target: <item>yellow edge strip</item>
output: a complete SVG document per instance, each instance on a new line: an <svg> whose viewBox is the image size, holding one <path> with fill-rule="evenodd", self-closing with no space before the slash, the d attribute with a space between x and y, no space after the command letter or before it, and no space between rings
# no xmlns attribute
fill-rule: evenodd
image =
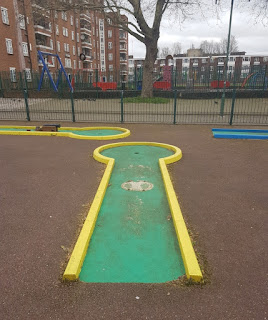
<svg viewBox="0 0 268 320"><path fill-rule="evenodd" d="M159 163L168 199L179 244L186 272L187 278L192 279L197 282L201 281L202 275L187 229L169 174L166 165L180 160L182 156L181 150L174 146L162 143L146 142L121 142L101 146L94 150L93 158L100 162L107 164L106 169L89 212L74 249L66 269L63 276L63 279L72 280L78 279L86 253L95 225L97 218L111 175L115 159L101 155L101 152L106 149L123 146L144 145L162 147L174 151L174 154L168 157L159 159Z"/></svg>
<svg viewBox="0 0 268 320"><path fill-rule="evenodd" d="M34 136L56 136L73 138L77 139L90 140L108 140L124 138L130 135L130 131L128 129L117 127L85 127L81 128L81 127L77 128L75 127L61 127L62 130L74 130L78 131L87 130L117 130L122 132L123 133L117 135L99 136L83 136L72 133L67 132L63 132L57 131L59 132L33 131L1 131L1 128L5 129L7 128L22 129L26 130L28 129L33 130L37 127L33 126L0 126L0 135L20 135L27 136L25 135Z"/></svg>

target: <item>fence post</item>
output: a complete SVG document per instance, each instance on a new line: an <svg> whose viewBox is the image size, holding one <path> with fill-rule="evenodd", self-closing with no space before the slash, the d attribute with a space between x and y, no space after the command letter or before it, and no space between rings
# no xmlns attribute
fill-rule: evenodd
<svg viewBox="0 0 268 320"><path fill-rule="evenodd" d="M174 113L173 124L176 124L176 117L177 103L177 90L175 90L174 93Z"/></svg>
<svg viewBox="0 0 268 320"><path fill-rule="evenodd" d="M121 123L125 122L124 121L124 113L123 106L124 108L123 101L123 93L124 93L122 89L121 94Z"/></svg>
<svg viewBox="0 0 268 320"><path fill-rule="evenodd" d="M267 69L267 65L265 66L264 75L263 87L263 91L265 91L267 83L266 82L266 77Z"/></svg>
<svg viewBox="0 0 268 320"><path fill-rule="evenodd" d="M25 76L25 83L23 82L22 73L22 72L19 73L20 77L19 75L21 85L23 92L25 102L26 114L27 121L30 121L30 117L28 101L28 93L26 81L26 74L24 74Z"/></svg>
<svg viewBox="0 0 268 320"><path fill-rule="evenodd" d="M70 91L71 98L71 102L72 114L72 121L75 122L76 121L75 118L74 101L73 97L73 93L74 92Z"/></svg>
<svg viewBox="0 0 268 320"><path fill-rule="evenodd" d="M0 73L0 97L2 97L3 99L4 95L2 83L2 76Z"/></svg>
<svg viewBox="0 0 268 320"><path fill-rule="evenodd" d="M232 125L233 121L234 109L236 97L236 87L233 88L232 100L232 104L231 108L230 119L229 124Z"/></svg>

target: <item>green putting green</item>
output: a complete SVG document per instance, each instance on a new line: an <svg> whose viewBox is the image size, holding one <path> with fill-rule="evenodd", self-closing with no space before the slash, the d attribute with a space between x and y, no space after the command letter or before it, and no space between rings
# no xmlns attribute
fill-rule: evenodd
<svg viewBox="0 0 268 320"><path fill-rule="evenodd" d="M117 135L122 134L122 131L109 129L102 129L84 130L69 130L61 129L59 128L58 132L65 132L72 133L77 135L86 136L102 136ZM36 131L33 129L29 130L31 129L14 128L1 128L0 126L0 131L16 131L20 132L23 131L27 131L31 132L32 131Z"/></svg>
<svg viewBox="0 0 268 320"><path fill-rule="evenodd" d="M160 147L148 146L121 146L102 151L103 155L115 159L115 165L111 177L97 220L80 275L80 280L86 282L120 282L159 283L174 280L185 274L185 270L172 220L159 166L158 159L171 155L172 151Z"/></svg>

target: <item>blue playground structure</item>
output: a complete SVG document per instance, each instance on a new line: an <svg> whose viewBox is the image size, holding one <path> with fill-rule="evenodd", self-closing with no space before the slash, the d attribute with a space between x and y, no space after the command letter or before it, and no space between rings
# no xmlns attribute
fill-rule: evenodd
<svg viewBox="0 0 268 320"><path fill-rule="evenodd" d="M46 71L50 80L54 90L57 92L58 90L59 83L61 76L62 72L64 74L71 92L73 92L73 88L71 84L70 80L66 72L64 67L58 54L54 54L40 51L38 50L39 59L40 59L43 65L43 67L41 75L40 80L38 87L38 91L42 90L41 89L44 76L44 75ZM56 85L51 75L47 65L45 61L44 56L52 56L57 58L60 65L59 73L58 78L56 82Z"/></svg>

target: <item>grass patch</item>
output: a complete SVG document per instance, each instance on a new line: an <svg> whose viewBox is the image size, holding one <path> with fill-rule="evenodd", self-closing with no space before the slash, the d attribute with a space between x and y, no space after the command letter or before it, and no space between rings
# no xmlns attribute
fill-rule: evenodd
<svg viewBox="0 0 268 320"><path fill-rule="evenodd" d="M170 99L166 98L158 97L145 98L141 97L127 97L129 98L124 98L124 103L143 103L160 104L166 104L170 102Z"/></svg>

